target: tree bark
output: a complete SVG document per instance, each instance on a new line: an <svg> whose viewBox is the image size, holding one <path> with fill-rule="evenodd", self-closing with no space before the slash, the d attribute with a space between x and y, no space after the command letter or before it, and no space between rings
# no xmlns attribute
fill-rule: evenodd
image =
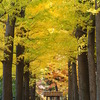
<svg viewBox="0 0 100 100"><path fill-rule="evenodd" d="M25 89L25 100L29 100L29 63L26 63L27 69L28 70L24 73L24 77Z"/></svg>
<svg viewBox="0 0 100 100"><path fill-rule="evenodd" d="M78 88L77 83L77 76L76 67L76 63L74 61L72 64L72 77L73 87L73 91L72 89L73 93L73 100L79 100Z"/></svg>
<svg viewBox="0 0 100 100"><path fill-rule="evenodd" d="M72 82L72 68L70 60L68 63L68 100L73 100L73 92L72 89L73 91Z"/></svg>
<svg viewBox="0 0 100 100"><path fill-rule="evenodd" d="M89 77L88 64L87 56L87 52L84 52L79 55L78 56L78 69L79 83L79 100L90 100L89 86ZM82 29L81 28L77 28L76 33L76 37L79 39L84 33L86 36L86 33L82 31ZM86 46L84 46L84 49L86 49Z"/></svg>
<svg viewBox="0 0 100 100"><path fill-rule="evenodd" d="M87 55L85 52L83 53L82 54L78 56L78 66L79 80L79 100L90 100L89 87L89 79L88 68Z"/></svg>
<svg viewBox="0 0 100 100"><path fill-rule="evenodd" d="M11 16L8 15L8 19L6 25L6 30L5 37L7 38L6 41L5 46L10 50L9 52L6 48L4 51L4 55L3 68L3 93L2 100L12 100L12 67L13 53L13 40L12 40L14 37L14 33L15 23L16 19Z"/></svg>
<svg viewBox="0 0 100 100"><path fill-rule="evenodd" d="M96 69L94 57L94 54L95 50L94 52L95 40L95 30L96 29L92 28L89 32L88 35L88 60L89 74L89 78L90 92L90 100L96 100ZM96 26L94 25L95 23L94 21L93 23L93 27ZM90 16L92 17L94 16ZM92 18L92 19L93 19L94 18Z"/></svg>
<svg viewBox="0 0 100 100"><path fill-rule="evenodd" d="M17 60L16 71L16 100L22 100L23 92L23 79L24 65L24 57L22 58L17 58L22 55L24 51L24 47L19 44L16 46L16 56Z"/></svg>
<svg viewBox="0 0 100 100"><path fill-rule="evenodd" d="M22 45L18 43L18 45L16 47L16 56L17 60L16 71L16 100L22 100L23 98L23 81L24 67L24 57L21 57L24 52L25 47ZM22 7L21 12L20 11L21 18L24 18L25 16L25 8ZM18 33L17 36L22 37L23 37L22 31L26 30L23 28L25 27L21 27L20 30L21 32Z"/></svg>
<svg viewBox="0 0 100 100"><path fill-rule="evenodd" d="M100 100L100 12L96 15L96 54L97 54L97 100ZM97 4L96 4L96 9L97 9ZM97 3L97 2L96 2Z"/></svg>
<svg viewBox="0 0 100 100"><path fill-rule="evenodd" d="M35 84L34 82L33 87L31 87L31 100L35 100L36 88L36 82Z"/></svg>
<svg viewBox="0 0 100 100"><path fill-rule="evenodd" d="M36 81L34 81L33 88L31 85L31 100L35 100L36 90ZM34 75L34 79L36 79L36 75Z"/></svg>
<svg viewBox="0 0 100 100"><path fill-rule="evenodd" d="M22 100L25 100L25 82L23 78L23 95Z"/></svg>

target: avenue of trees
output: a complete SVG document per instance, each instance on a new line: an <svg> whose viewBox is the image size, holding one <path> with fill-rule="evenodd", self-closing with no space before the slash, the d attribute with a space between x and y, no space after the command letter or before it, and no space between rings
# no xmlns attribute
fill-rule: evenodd
<svg viewBox="0 0 100 100"><path fill-rule="evenodd" d="M0 85L2 97L0 99L5 100L13 100L14 95L16 100L36 100L36 94L40 95L37 89L40 79L46 88L44 91L63 91L64 100L100 100L100 0L0 0L0 78L2 81L2 86ZM13 93L13 86L12 88L13 80L15 83L15 96ZM14 81L13 79L14 76Z"/></svg>

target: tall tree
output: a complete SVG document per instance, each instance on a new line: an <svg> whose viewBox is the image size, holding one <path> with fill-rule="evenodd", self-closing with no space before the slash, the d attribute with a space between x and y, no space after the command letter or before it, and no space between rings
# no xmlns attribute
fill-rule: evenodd
<svg viewBox="0 0 100 100"><path fill-rule="evenodd" d="M89 76L88 67L87 52L86 51L84 52L79 55L78 56L78 68L79 82L79 100L90 100L89 85ZM83 29L79 27L79 28L76 29L76 36L79 40L85 33L86 36L86 32L82 30ZM85 46L82 48L86 50L86 46ZM79 49L81 49L80 46Z"/></svg>
<svg viewBox="0 0 100 100"><path fill-rule="evenodd" d="M34 80L33 86L31 86L31 100L35 100L36 98L35 99L36 95L36 76L35 73L33 78Z"/></svg>
<svg viewBox="0 0 100 100"><path fill-rule="evenodd" d="M25 48L24 46L19 43L18 44L16 47L16 56L17 60L16 71L16 100L22 100L23 94L23 80L24 66L24 57L21 57L24 52ZM21 33L20 31L17 35L19 37L23 37L23 36L22 32L25 31L23 27L20 28ZM20 14L23 19L25 15L25 9L22 7Z"/></svg>
<svg viewBox="0 0 100 100"><path fill-rule="evenodd" d="M98 12L96 16L96 47L97 61L97 100L100 100L100 12ZM97 5L97 0L95 0L96 8L97 9L98 8Z"/></svg>
<svg viewBox="0 0 100 100"><path fill-rule="evenodd" d="M25 90L25 100L29 100L29 63L27 61L25 64L26 69L24 74L24 78Z"/></svg>
<svg viewBox="0 0 100 100"><path fill-rule="evenodd" d="M23 79L24 65L24 57L22 57L19 59L18 57L22 55L24 51L24 46L21 46L19 43L16 47L16 55L17 59L16 72L16 100L22 100L23 90Z"/></svg>
<svg viewBox="0 0 100 100"><path fill-rule="evenodd" d="M69 61L68 64L68 100L73 100L73 90L72 92L73 88L72 85L73 87L72 82L72 70L71 61Z"/></svg>
<svg viewBox="0 0 100 100"><path fill-rule="evenodd" d="M14 16L10 15L8 15L8 19L6 25L6 31L5 36L6 40L5 47L6 47L4 51L4 55L3 68L3 93L2 100L12 100L12 67L13 53L13 45L14 31L16 18Z"/></svg>
<svg viewBox="0 0 100 100"><path fill-rule="evenodd" d="M95 27L94 29L95 25L94 17L95 16L91 15L91 20L93 21L92 24L92 29L89 30L88 35L88 59L89 73L89 78L90 92L90 100L96 100L96 69L95 62L94 57L95 59L94 54L95 50L94 52L95 46Z"/></svg>
<svg viewBox="0 0 100 100"><path fill-rule="evenodd" d="M77 81L77 77L76 64L75 62L72 62L72 80L73 84L72 82L73 86L73 91L72 89L73 93L73 100L79 100L78 88Z"/></svg>

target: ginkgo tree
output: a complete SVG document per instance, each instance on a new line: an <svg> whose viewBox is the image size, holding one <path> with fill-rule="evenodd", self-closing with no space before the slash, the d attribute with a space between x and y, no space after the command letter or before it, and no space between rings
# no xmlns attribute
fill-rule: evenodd
<svg viewBox="0 0 100 100"><path fill-rule="evenodd" d="M15 51L16 55L19 51L21 54L17 56L17 60L16 63L18 67L18 61L22 63L21 59L22 59L25 67L25 73L30 70L33 76L36 75L37 80L45 75L48 63L52 62L56 64L55 69L56 70L59 68L63 70L64 66L68 61L69 57L70 59L77 58L78 54L83 54L81 53L88 51L83 47L87 45L87 37L83 36L78 40L77 38L76 40L75 34L78 28L81 30L79 36L82 33L86 32L87 28L89 28L91 24L90 17L90 12L94 13L98 10L92 10L94 6L94 1L92 0L88 1L80 0L32 0L24 0L26 1L20 0L13 0L15 1L8 0L4 0L0 2L0 14L2 18L1 18L0 22L2 23L0 27L2 31L2 35L0 37L0 42L1 40L0 47L0 53L2 53L6 48L6 53L5 51L6 56L3 57L3 54L0 58L1 62L3 59L6 65L5 58L6 57L9 61L10 65L11 65L9 69L6 69L7 72L10 73L10 79L8 78L10 82L10 84L9 89L12 90L11 85L11 80L12 58L11 60L11 61L8 59L10 56L7 55L8 51L11 55L11 58L14 51L9 49L9 44L13 49L13 45L10 44L14 42L15 44L14 48L19 45L24 48L24 52L20 51L20 48L17 53ZM13 31L13 36L5 39L4 38L5 29L7 35L7 29L10 30L9 29L9 27L16 28L15 29L15 34ZM9 100L5 98L11 98L12 93L10 91L9 94L8 94L10 97L6 96L6 97L3 95L4 100ZM24 17L21 16L21 12L24 7L25 9ZM8 14L10 19L9 18L8 22L9 23L5 25L7 19L8 19ZM6 78L5 81L3 81L8 87L7 80ZM21 77L23 77L23 70L21 73ZM6 86L5 91L7 95L7 88ZM80 51L76 51L78 47L80 47L78 50ZM28 69L26 65L26 63L28 63ZM5 73L5 75L9 76L9 74ZM81 77L79 81L83 80L82 79ZM21 84L23 79L20 80ZM80 95L80 96L84 95L84 93ZM12 23L13 24L15 25L12 27ZM8 42L9 39L11 43ZM7 28L7 25L10 26ZM18 37L18 33L20 33L19 35ZM21 93L21 97L22 99L22 95ZM11 22L14 21L14 23ZM16 24L15 22L16 19ZM9 36L9 31L8 33Z"/></svg>

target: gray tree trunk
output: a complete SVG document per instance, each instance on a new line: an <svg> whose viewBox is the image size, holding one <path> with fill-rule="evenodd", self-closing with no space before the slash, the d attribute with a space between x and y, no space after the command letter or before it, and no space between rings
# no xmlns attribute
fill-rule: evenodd
<svg viewBox="0 0 100 100"><path fill-rule="evenodd" d="M14 34L15 22L16 19L15 18L11 18L13 17L8 15L8 19L6 25L6 29L5 38L7 38L7 40L5 44L5 46L10 50L9 52L6 48L4 51L4 58L5 60L3 62L3 91L2 100L12 100L12 67L13 53L13 40L10 39L12 38L13 39L14 38Z"/></svg>
<svg viewBox="0 0 100 100"><path fill-rule="evenodd" d="M16 55L17 59L16 72L16 100L22 100L23 94L23 79L24 65L24 58L22 58L18 59L18 57L22 55L24 51L24 47L19 44L16 46Z"/></svg>
<svg viewBox="0 0 100 100"><path fill-rule="evenodd" d="M97 52L96 51L97 55L97 100L100 100L100 11L96 16L96 50ZM97 9L97 4L96 7ZM96 1L96 3L97 3L97 2Z"/></svg>
<svg viewBox="0 0 100 100"><path fill-rule="evenodd" d="M89 74L89 78L90 92L90 100L96 100L96 69L94 57L94 54L95 50L94 52L95 47L94 49L95 43L95 30L96 29L92 28L89 32L88 35L88 60ZM95 25L95 22L93 22L93 28ZM94 16L90 16L92 17ZM94 18L90 18L92 19Z"/></svg>
<svg viewBox="0 0 100 100"><path fill-rule="evenodd" d="M36 91L36 81L34 81L33 88L31 85L31 100L35 100L36 98L35 99ZM33 78L36 79L36 75L35 74Z"/></svg>
<svg viewBox="0 0 100 100"><path fill-rule="evenodd" d="M22 100L25 100L25 82L23 78L23 96Z"/></svg>
<svg viewBox="0 0 100 100"><path fill-rule="evenodd" d="M74 61L72 64L72 77L73 87L73 91L72 89L73 93L73 100L79 100L78 88L77 81L77 76L76 67L76 63Z"/></svg>
<svg viewBox="0 0 100 100"><path fill-rule="evenodd" d="M24 73L24 77L25 89L25 100L29 100L29 63L26 63L27 69L28 70Z"/></svg>
<svg viewBox="0 0 100 100"><path fill-rule="evenodd" d="M73 100L73 90L72 92L73 88L72 85L73 87L72 82L72 68L70 60L68 63L68 100Z"/></svg>
<svg viewBox="0 0 100 100"><path fill-rule="evenodd" d="M87 55L85 52L83 53L82 54L78 56L78 66L79 80L79 100L90 100L89 87L89 81L88 68Z"/></svg>
<svg viewBox="0 0 100 100"><path fill-rule="evenodd" d="M22 100L23 98L23 81L24 67L24 57L18 58L19 57L24 53L24 51L25 47L22 45L18 44L16 47L16 56L17 60L16 71L16 100ZM25 16L25 10L22 6L21 13L20 11L21 18L24 18ZM22 37L23 37L23 36L22 32L19 32L17 35L17 36ZM25 30L22 26L20 29L20 31L23 31Z"/></svg>
<svg viewBox="0 0 100 100"><path fill-rule="evenodd" d="M34 83L32 88L32 85L31 88L31 100L35 100L36 90L36 83Z"/></svg>
<svg viewBox="0 0 100 100"><path fill-rule="evenodd" d="M78 68L79 82L79 100L90 100L89 84L89 77L88 64L87 56L87 52L84 52L79 55L78 56ZM86 36L86 33L82 31L82 29L81 28L77 28L76 33L76 37L79 39L84 33ZM84 46L84 50L86 47L87 46Z"/></svg>

